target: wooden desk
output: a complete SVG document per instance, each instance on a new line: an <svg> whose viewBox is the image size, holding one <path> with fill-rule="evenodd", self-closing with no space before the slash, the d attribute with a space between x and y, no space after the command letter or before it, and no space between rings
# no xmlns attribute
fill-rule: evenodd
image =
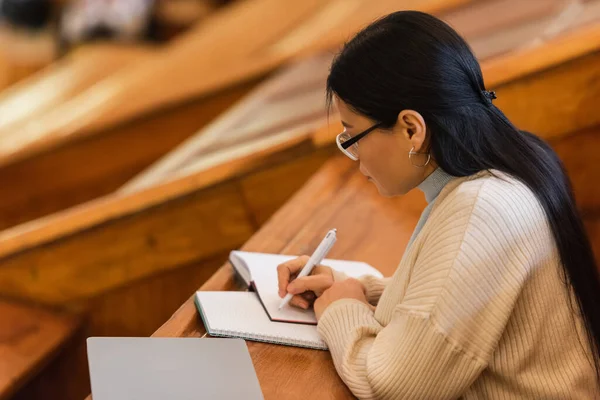
<svg viewBox="0 0 600 400"><path fill-rule="evenodd" d="M357 164L340 156L332 159L257 233L243 246L243 250L291 254L307 254L317 245L323 233L330 228L338 228L339 239L329 255L334 258L363 260L378 268L388 277L396 268L422 209L425 204L421 194L414 192L402 198L387 199L378 194L373 184L367 182L357 169ZM325 393L331 398L348 398L352 395L337 375L328 352L317 351L251 342L247 343L266 399L291 399L322 398ZM205 331L191 298L153 336L161 337L197 337L203 335ZM213 277L202 286L201 290L237 290L230 264L224 264Z"/></svg>
<svg viewBox="0 0 600 400"><path fill-rule="evenodd" d="M25 305L6 300L0 300L0 400L8 399L23 385L45 366L74 333L78 326L77 319L72 317L53 312L33 306Z"/></svg>

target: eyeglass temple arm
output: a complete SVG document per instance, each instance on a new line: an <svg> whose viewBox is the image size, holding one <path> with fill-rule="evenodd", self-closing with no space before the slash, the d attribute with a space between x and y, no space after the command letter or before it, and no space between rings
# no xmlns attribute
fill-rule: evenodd
<svg viewBox="0 0 600 400"><path fill-rule="evenodd" d="M376 124L345 142L341 144L342 148L347 149L357 142L369 133L374 130L380 127L382 123L377 123L379 124Z"/></svg>

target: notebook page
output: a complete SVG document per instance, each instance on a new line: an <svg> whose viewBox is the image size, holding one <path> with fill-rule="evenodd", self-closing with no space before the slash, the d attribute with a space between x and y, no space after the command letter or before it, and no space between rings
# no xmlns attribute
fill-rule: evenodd
<svg viewBox="0 0 600 400"><path fill-rule="evenodd" d="M261 300L271 319L275 321L281 321L297 323L316 324L317 320L313 310L304 310L288 305L280 310L278 309L281 301L278 291L277 266L286 261L296 258L296 256L281 255L246 252L235 252L239 259L243 260L248 269L257 292ZM324 259L322 263L355 278L368 274L382 277L381 273L366 263L351 261Z"/></svg>
<svg viewBox="0 0 600 400"><path fill-rule="evenodd" d="M276 277L276 269L279 264L297 258L295 255L285 255L238 251L232 251L230 257L240 260L248 270L253 279L256 271L260 272L264 269L272 269ZM345 272L348 276L356 278L366 274L382 277L382 275L379 271L368 264L363 262L331 259L325 258L321 264L329 266L339 271Z"/></svg>
<svg viewBox="0 0 600 400"><path fill-rule="evenodd" d="M244 338L243 339L322 349L328 349L318 333L316 327L311 325L291 324L271 321L265 312L256 294L251 292L196 292L196 302L208 332L212 335L217 335Z"/></svg>
<svg viewBox="0 0 600 400"><path fill-rule="evenodd" d="M245 260L239 257L239 252L235 251L232 251L229 256L229 260L232 265L234 270L238 275L245 283L246 285L250 285L251 280L250 271L249 271Z"/></svg>

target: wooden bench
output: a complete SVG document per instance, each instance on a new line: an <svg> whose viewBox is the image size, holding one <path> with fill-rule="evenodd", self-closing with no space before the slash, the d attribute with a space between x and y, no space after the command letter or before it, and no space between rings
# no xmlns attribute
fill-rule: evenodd
<svg viewBox="0 0 600 400"><path fill-rule="evenodd" d="M441 15L473 42L475 50L488 56L483 62L487 85L498 92L500 98L495 102L518 126L536 133L551 141L561 153L573 148L565 137L594 128L600 120L593 102L600 94L600 88L590 83L599 79L600 48L599 27L591 25L574 31L569 26L563 27L565 33L551 38L531 35L530 28L544 23L553 27L557 22L556 13L566 9L548 8L546 2L530 2L522 11L523 15L512 11L522 3L515 0L502 0L479 3ZM224 160L231 160L281 143L285 137L289 142L306 136L306 132L317 131L312 137L318 147L331 145L335 135L341 128L334 115L326 116L323 91L330 61L328 53L297 63L252 92L234 107L159 161L123 186L119 193L129 193L200 172ZM504 31L513 29L526 32L529 42L518 36L509 36L509 40L500 40ZM587 2L595 8L591 14L600 17L600 2ZM595 204L594 195L581 198L582 205ZM590 192L578 179L575 187ZM594 140L593 134L583 134L589 140ZM513 47L507 54L508 45ZM546 118L550 114L557 118ZM585 160L594 158L590 154Z"/></svg>
<svg viewBox="0 0 600 400"><path fill-rule="evenodd" d="M48 30L33 32L22 29L15 29L5 22L0 27L0 91L24 79L50 64L56 59L57 55L55 43L52 33Z"/></svg>
<svg viewBox="0 0 600 400"><path fill-rule="evenodd" d="M74 334L79 325L78 318L33 306L20 304L6 300L0 300L0 400L8 399L37 374L43 367L49 363Z"/></svg>
<svg viewBox="0 0 600 400"><path fill-rule="evenodd" d="M11 135L12 130L20 128L18 124L35 123L35 119L84 91L104 78L128 66L146 59L152 53L151 48L139 46L132 46L105 44L86 45L74 51L47 67L5 90L0 93L0 135Z"/></svg>
<svg viewBox="0 0 600 400"><path fill-rule="evenodd" d="M156 57L132 69L125 69L48 112L37 117L34 123L23 123L0 132L0 191L6 193L0 204L0 229L12 226L112 192L199 129L232 104L269 73L286 61L303 54L311 54L320 49L338 45L353 31L377 16L398 8L399 4L430 11L475 0L383 0L374 3L367 0L311 0L288 2L276 0L240 0L210 15L195 28L175 40ZM48 171L53 171L52 181L46 179ZM111 153L111 162L106 162L105 155Z"/></svg>
<svg viewBox="0 0 600 400"><path fill-rule="evenodd" d="M169 40L184 32L189 29L200 20L208 16L223 4L210 0L204 0L200 1L192 0L160 0L156 2L155 16L157 36L162 40Z"/></svg>

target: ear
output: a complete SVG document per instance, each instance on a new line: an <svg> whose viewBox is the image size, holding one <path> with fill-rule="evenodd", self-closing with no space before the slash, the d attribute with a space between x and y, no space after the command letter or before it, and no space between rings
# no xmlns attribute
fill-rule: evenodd
<svg viewBox="0 0 600 400"><path fill-rule="evenodd" d="M413 110L404 110L398 115L397 126L406 139L410 141L412 146L414 147L414 151L419 152L423 149L427 139L427 130L425 122L421 114Z"/></svg>

